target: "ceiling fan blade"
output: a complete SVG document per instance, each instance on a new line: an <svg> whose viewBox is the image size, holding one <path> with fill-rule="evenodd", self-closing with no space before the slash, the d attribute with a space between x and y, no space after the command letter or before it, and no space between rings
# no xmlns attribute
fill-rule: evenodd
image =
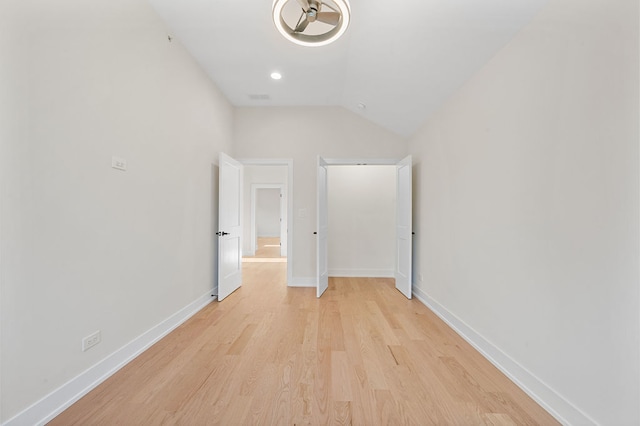
<svg viewBox="0 0 640 426"><path fill-rule="evenodd" d="M338 24L340 19L340 13L336 12L318 12L316 15L316 20L330 25L334 25L334 26Z"/></svg>
<svg viewBox="0 0 640 426"><path fill-rule="evenodd" d="M310 8L310 6L308 0L297 0L297 1L305 12L309 10Z"/></svg>
<svg viewBox="0 0 640 426"><path fill-rule="evenodd" d="M305 19L297 25L297 26L294 31L294 32L299 33L303 32L305 30L309 23L309 21L305 16Z"/></svg>

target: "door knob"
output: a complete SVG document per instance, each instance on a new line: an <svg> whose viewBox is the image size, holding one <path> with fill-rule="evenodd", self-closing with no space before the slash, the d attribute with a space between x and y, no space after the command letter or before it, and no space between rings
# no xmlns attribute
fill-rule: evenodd
<svg viewBox="0 0 640 426"><path fill-rule="evenodd" d="M229 235L229 233L222 231L218 232L216 232L216 235L220 236Z"/></svg>

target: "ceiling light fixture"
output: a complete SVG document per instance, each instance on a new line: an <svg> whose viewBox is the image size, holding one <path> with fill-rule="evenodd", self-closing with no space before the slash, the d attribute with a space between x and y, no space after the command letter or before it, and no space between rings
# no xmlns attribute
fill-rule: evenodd
<svg viewBox="0 0 640 426"><path fill-rule="evenodd" d="M272 72L270 75L270 77L274 80L279 80L283 77L282 76L279 72Z"/></svg>
<svg viewBox="0 0 640 426"><path fill-rule="evenodd" d="M350 8L348 0L274 0L273 7L273 21L279 32L287 39L299 45L311 47L316 46L323 46L331 43L343 35L350 23Z"/></svg>

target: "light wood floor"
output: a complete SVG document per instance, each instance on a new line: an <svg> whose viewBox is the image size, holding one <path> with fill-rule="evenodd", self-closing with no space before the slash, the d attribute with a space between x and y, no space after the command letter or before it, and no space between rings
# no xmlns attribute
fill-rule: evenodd
<svg viewBox="0 0 640 426"><path fill-rule="evenodd" d="M212 303L51 422L50 425L157 425L161 424L206 425L212 424L231 425L253 424L266 425L346 424L371 425L487 424L492 425L558 424L555 420L490 364L418 301L404 298L389 279L332 278L326 293L318 300L312 288L286 288L286 263L256 262L244 263L244 285L221 303Z"/></svg>
<svg viewBox="0 0 640 426"><path fill-rule="evenodd" d="M283 258L280 255L280 237L258 237L256 250L255 257L262 258Z"/></svg>

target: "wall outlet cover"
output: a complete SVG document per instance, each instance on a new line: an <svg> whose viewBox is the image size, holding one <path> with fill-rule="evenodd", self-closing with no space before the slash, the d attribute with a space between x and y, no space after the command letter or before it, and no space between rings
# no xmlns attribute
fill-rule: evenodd
<svg viewBox="0 0 640 426"><path fill-rule="evenodd" d="M82 339L82 352L87 351L87 350L101 342L101 334L100 330L98 330Z"/></svg>

